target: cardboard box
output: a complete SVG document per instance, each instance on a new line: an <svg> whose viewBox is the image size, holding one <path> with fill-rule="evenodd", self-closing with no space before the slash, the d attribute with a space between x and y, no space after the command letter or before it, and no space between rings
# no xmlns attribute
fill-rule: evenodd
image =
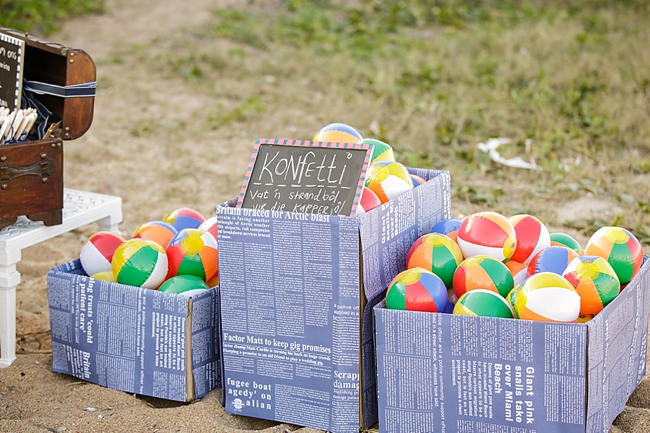
<svg viewBox="0 0 650 433"><path fill-rule="evenodd" d="M376 389L372 318L372 307L381 300L388 283L405 265L396 259L405 256L412 243L437 222L449 216L449 173L444 171L411 170L429 181L366 214L355 217L306 214L222 206L217 209L220 270L224 403L227 412L312 427L339 433L357 432L377 422Z"/></svg>
<svg viewBox="0 0 650 433"><path fill-rule="evenodd" d="M189 401L201 397L211 390L220 387L220 331L218 327L218 287L190 297L93 279L85 275L78 259L53 268L47 276L53 359L52 371L74 376L83 380L126 392L179 401Z"/></svg>
<svg viewBox="0 0 650 433"><path fill-rule="evenodd" d="M645 374L650 293L650 266L646 261L639 273L607 307L586 324L561 324L521 320L390 310L380 304L375 307L380 431L394 433L454 432L563 433L608 432L613 420L624 408L627 399Z"/></svg>

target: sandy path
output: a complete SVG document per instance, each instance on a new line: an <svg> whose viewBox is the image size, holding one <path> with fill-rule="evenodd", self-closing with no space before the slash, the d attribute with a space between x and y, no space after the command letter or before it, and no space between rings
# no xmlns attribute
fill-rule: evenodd
<svg viewBox="0 0 650 433"><path fill-rule="evenodd" d="M267 116L268 125L238 124L215 132L204 126L204 110L215 103L210 95L194 91L177 78L154 72L144 63L171 48L182 51L188 47L167 40L180 31L190 32L211 19L210 8L240 2L220 0L148 1L107 0L106 13L72 20L52 39L88 51L97 62L99 86L93 126L84 137L65 146L65 186L123 196L125 220L120 228L129 235L141 222L159 218L177 206L192 206L207 215L211 214L215 204L237 193L254 138L285 128L278 119L292 115L290 107L284 115ZM51 373L51 356L45 275L51 267L77 256L81 246L96 227L90 226L26 250L18 270L23 276L17 295L18 360L9 368L0 370L0 431L62 431L104 432L115 431L139 431L283 432L287 429L304 433L317 431L226 414L219 403L220 391L213 391L201 400L190 404L180 404L135 396L86 383L67 376ZM625 432L650 432L650 381L646 378L629 401L630 406L618 420L617 425ZM234 85L233 77L205 76L205 86ZM228 106L228 93L225 89L221 103Z"/></svg>

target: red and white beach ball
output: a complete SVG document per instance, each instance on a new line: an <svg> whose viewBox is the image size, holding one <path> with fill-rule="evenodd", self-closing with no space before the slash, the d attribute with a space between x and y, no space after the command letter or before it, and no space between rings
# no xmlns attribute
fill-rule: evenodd
<svg viewBox="0 0 650 433"><path fill-rule="evenodd" d="M87 242L82 248L80 254L80 260L83 268L87 275L92 276L100 272L112 270L111 262L115 251L125 240L120 236L114 233L105 231L101 231L92 235Z"/></svg>
<svg viewBox="0 0 650 433"><path fill-rule="evenodd" d="M510 259L516 248L516 234L514 228L506 217L496 212L485 211L487 212L478 212L463 219L458 230L457 241L462 251L465 259L476 255L487 255L501 261Z"/></svg>
<svg viewBox="0 0 650 433"><path fill-rule="evenodd" d="M511 259L524 264L528 264L534 255L543 249L549 246L551 242L549 232L546 226L537 218L533 216L525 214L521 214L510 217L509 220L515 229L517 245Z"/></svg>

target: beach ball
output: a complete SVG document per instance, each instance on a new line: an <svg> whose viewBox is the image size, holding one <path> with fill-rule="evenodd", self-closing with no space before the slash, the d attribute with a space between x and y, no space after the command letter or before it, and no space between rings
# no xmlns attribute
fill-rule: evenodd
<svg viewBox="0 0 650 433"><path fill-rule="evenodd" d="M206 219L197 229L205 231L209 233L214 237L215 241L218 239L217 226L217 216L213 216L213 217Z"/></svg>
<svg viewBox="0 0 650 433"><path fill-rule="evenodd" d="M446 235L435 233L430 233L422 236L413 243L407 255L406 267L409 269L413 268L420 267L432 272L440 278L449 290L452 286L452 281L454 273L458 265L462 262L463 258L460 249L456 243Z"/></svg>
<svg viewBox="0 0 650 433"><path fill-rule="evenodd" d="M515 286L523 284L528 276L528 265L512 260L505 263L506 266L509 270L513 278L514 284Z"/></svg>
<svg viewBox="0 0 650 433"><path fill-rule="evenodd" d="M179 233L182 229L189 228L198 228L206 219L197 211L190 208L179 208L164 217L163 221L171 224Z"/></svg>
<svg viewBox="0 0 650 433"><path fill-rule="evenodd" d="M580 315L593 315L599 312L620 293L620 283L617 276L610 264L603 258L599 256L579 256L572 260L563 274L563 277L569 281L575 288L581 299Z"/></svg>
<svg viewBox="0 0 650 433"><path fill-rule="evenodd" d="M593 234L588 242L584 252L585 255L596 255L602 257L609 262L618 277L621 284L627 284L636 274L640 269L643 259L643 251L639 242L633 234L624 228L618 227L602 227Z"/></svg>
<svg viewBox="0 0 650 433"><path fill-rule="evenodd" d="M535 255L528 265L528 276L543 272L552 272L562 276L569 263L579 255L577 253L565 246L549 246Z"/></svg>
<svg viewBox="0 0 650 433"><path fill-rule="evenodd" d="M184 229L171 241L166 251L169 262L169 271L168 278L177 275L195 275L205 280L209 280L217 273L218 267L218 261L217 244L214 238L210 233L197 229Z"/></svg>
<svg viewBox="0 0 650 433"><path fill-rule="evenodd" d="M520 319L570 323L576 321L580 312L580 297L572 285L563 276L550 272L543 272L531 276L515 296L515 311Z"/></svg>
<svg viewBox="0 0 650 433"><path fill-rule="evenodd" d="M576 323L586 323L592 319L593 319L594 315L588 314L590 315L579 315L578 319L576 319Z"/></svg>
<svg viewBox="0 0 650 433"><path fill-rule="evenodd" d="M316 141L327 142L352 143L356 143L362 140L363 138L357 130L347 124L341 123L332 123L322 128L316 135Z"/></svg>
<svg viewBox="0 0 650 433"><path fill-rule="evenodd" d="M361 139L361 143L368 144L372 145L372 151L370 163L371 164L378 161L387 161L391 162L395 160L394 154L391 146L385 142L375 139L370 138L366 138L362 140Z"/></svg>
<svg viewBox="0 0 650 433"><path fill-rule="evenodd" d="M565 246L571 249L575 252L579 254L582 248L576 239L565 233L559 232L550 233L551 246Z"/></svg>
<svg viewBox="0 0 650 433"><path fill-rule="evenodd" d="M459 219L448 219L441 221L433 226L430 231L432 233L440 233L446 235L456 242L457 242L457 235L461 222Z"/></svg>
<svg viewBox="0 0 650 433"><path fill-rule="evenodd" d="M498 212L478 212L463 219L458 230L457 241L465 258L477 255L488 255L500 261L504 261L511 258L516 248L516 234L514 228L507 218L499 213Z"/></svg>
<svg viewBox="0 0 650 433"><path fill-rule="evenodd" d="M111 282L115 282L115 278L111 269L108 271L103 271L92 275L91 277L97 280L101 280Z"/></svg>
<svg viewBox="0 0 650 433"><path fill-rule="evenodd" d="M112 269L111 262L115 251L125 240L120 236L114 233L105 231L101 231L92 235L87 242L82 248L80 252L80 262L86 274L90 276L104 271L108 271Z"/></svg>
<svg viewBox="0 0 650 433"><path fill-rule="evenodd" d="M365 186L372 190L379 198L382 204L396 197L400 194L414 187L407 169L402 164L395 162L380 161L371 165L366 175Z"/></svg>
<svg viewBox="0 0 650 433"><path fill-rule="evenodd" d="M434 274L421 268L415 268L403 271L396 276L389 284L386 297L386 307L392 309L396 309L417 311L440 312L446 309L448 303L447 290L442 280Z"/></svg>
<svg viewBox="0 0 650 433"><path fill-rule="evenodd" d="M550 246L550 235L546 226L537 218L533 216L525 214L521 214L507 218L514 228L516 236L516 247L510 259L521 263L528 264L534 255L546 247Z"/></svg>
<svg viewBox="0 0 650 433"><path fill-rule="evenodd" d="M489 256L483 255L478 255L466 259L461 262L454 273L452 283L455 295L459 299L465 293L477 289L484 289L493 291L498 293L502 296L506 296L514 286L513 278L507 267L501 262Z"/></svg>
<svg viewBox="0 0 650 433"><path fill-rule="evenodd" d="M521 285L515 285L505 298L508 302L512 310L514 319L515 318L519 318L519 317L514 307L515 307L515 300L517 293L521 290L523 286Z"/></svg>
<svg viewBox="0 0 650 433"><path fill-rule="evenodd" d="M422 177L412 174L410 174L410 177L412 182L414 186L415 187L419 186L427 182L423 178Z"/></svg>
<svg viewBox="0 0 650 433"><path fill-rule="evenodd" d="M219 276L218 269L217 271L211 279L207 280L207 284L209 288L215 287L219 285Z"/></svg>
<svg viewBox="0 0 650 433"><path fill-rule="evenodd" d="M140 238L150 240L158 243L161 247L166 248L169 243L178 232L172 225L163 221L150 221L139 226L134 233L133 238Z"/></svg>
<svg viewBox="0 0 650 433"><path fill-rule="evenodd" d="M112 269L116 282L123 284L153 289L157 288L165 279L168 269L168 262L167 257L163 248L155 242L144 239L132 239L124 242L115 252L112 263Z"/></svg>
<svg viewBox="0 0 650 433"><path fill-rule="evenodd" d="M205 281L201 278L194 275L179 275L171 278L166 281L160 286L159 291L164 292L178 294L194 290L204 290L209 288Z"/></svg>
<svg viewBox="0 0 650 433"><path fill-rule="evenodd" d="M357 215L367 212L382 204L378 196L370 189L366 187L363 187L361 195L359 204L357 208Z"/></svg>
<svg viewBox="0 0 650 433"><path fill-rule="evenodd" d="M464 293L457 302L453 310L453 314L460 315L493 317L508 318L513 318L513 313L512 308L508 302L499 294L489 290L479 289Z"/></svg>

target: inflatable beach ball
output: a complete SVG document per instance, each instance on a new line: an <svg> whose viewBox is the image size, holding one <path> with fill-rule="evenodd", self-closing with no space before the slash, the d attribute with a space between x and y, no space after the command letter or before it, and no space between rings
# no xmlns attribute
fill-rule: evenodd
<svg viewBox="0 0 650 433"><path fill-rule="evenodd" d="M362 140L363 138L357 130L347 124L341 123L332 123L325 126L316 134L316 141L327 142L352 143L356 143Z"/></svg>
<svg viewBox="0 0 650 433"><path fill-rule="evenodd" d="M466 258L478 255L488 255L500 261L504 261L511 258L516 248L516 236L514 228L505 216L495 212L480 212L469 216L462 220L461 224L458 229L457 240L463 254Z"/></svg>
<svg viewBox="0 0 650 433"><path fill-rule="evenodd" d="M463 260L462 254L457 244L451 239L445 235L429 233L422 236L415 241L408 252L406 266L409 269L419 267L432 272L440 278L449 290L452 286L452 281L454 273L457 267Z"/></svg>
<svg viewBox="0 0 650 433"><path fill-rule="evenodd" d="M640 269L643 259L643 251L639 242L633 234L624 228L618 227L602 227L593 234L589 240L585 249L584 255L596 255L602 257L609 262L618 277L621 284L627 284L636 274Z"/></svg>
<svg viewBox="0 0 650 433"><path fill-rule="evenodd" d="M551 272L562 275L571 261L578 257L577 253L565 246L549 246L535 255L528 265L528 276L543 272Z"/></svg>
<svg viewBox="0 0 650 433"><path fill-rule="evenodd" d="M115 278L113 274L112 269L108 271L97 272L99 273L97 273L92 275L91 277L97 280L101 280L111 282L115 282Z"/></svg>
<svg viewBox="0 0 650 433"><path fill-rule="evenodd" d="M163 221L170 224L179 232L186 228L198 228L206 219L197 211L190 208L179 208L164 217Z"/></svg>
<svg viewBox="0 0 650 433"><path fill-rule="evenodd" d="M207 232L197 229L184 229L173 239L166 250L169 261L169 271L168 278L177 275L195 275L207 281L211 279L217 272L218 268L218 262L217 243L213 236Z"/></svg>
<svg viewBox="0 0 650 433"><path fill-rule="evenodd" d="M456 242L457 242L457 235L461 222L459 219L448 219L441 221L433 226L430 231L432 233L438 233L446 235Z"/></svg>
<svg viewBox="0 0 650 433"><path fill-rule="evenodd" d="M155 242L143 239L131 239L123 243L115 252L112 263L112 268L115 279L118 283L135 286L153 289L157 288L165 279L168 269L168 264L167 257L163 248Z"/></svg>
<svg viewBox="0 0 650 433"><path fill-rule="evenodd" d="M506 266L509 270L513 278L513 281L515 286L523 284L528 276L528 266L522 263L515 261L511 260L505 263Z"/></svg>
<svg viewBox="0 0 650 433"><path fill-rule="evenodd" d="M565 246L570 249L579 254L582 248L576 239L565 233L559 232L550 233L551 246Z"/></svg>
<svg viewBox="0 0 650 433"><path fill-rule="evenodd" d="M535 254L550 245L550 235L548 230L544 224L537 218L533 216L525 214L512 216L508 219L515 231L516 237L516 247L510 259L524 264L528 264Z"/></svg>
<svg viewBox="0 0 650 433"><path fill-rule="evenodd" d="M83 268L87 275L91 276L104 271L109 271L112 269L111 264L114 253L119 246L125 241L122 237L114 233L105 231L94 233L80 251L80 261Z"/></svg>
<svg viewBox="0 0 650 433"><path fill-rule="evenodd" d="M190 275L179 275L171 278L166 281L160 286L159 291L164 292L178 294L196 290L205 290L209 288L205 281L198 276Z"/></svg>
<svg viewBox="0 0 650 433"><path fill-rule="evenodd" d="M453 310L453 314L462 315L492 317L509 318L513 318L513 313L512 308L508 302L499 294L489 290L478 289L466 293L459 298Z"/></svg>
<svg viewBox="0 0 650 433"><path fill-rule="evenodd" d="M425 179L422 178L422 177L412 174L410 174L410 177L414 187L416 187L426 183Z"/></svg>
<svg viewBox="0 0 650 433"><path fill-rule="evenodd" d="M569 323L577 321L580 311L580 297L572 285L560 275L549 272L543 272L530 277L519 291L515 294L515 313L521 319L554 322L564 322Z"/></svg>
<svg viewBox="0 0 650 433"><path fill-rule="evenodd" d="M363 187L361 195L359 204L357 208L357 215L360 214L365 213L382 204L379 198L373 191L366 187Z"/></svg>
<svg viewBox="0 0 650 433"><path fill-rule="evenodd" d="M370 138L367 138L360 141L365 144L369 144L373 146L371 155L370 164L380 161L386 161L391 162L395 161L394 153L390 145L382 141L375 139Z"/></svg>
<svg viewBox="0 0 650 433"><path fill-rule="evenodd" d="M461 262L454 273L452 285L456 296L458 299L467 292L478 289L484 289L493 291L505 297L514 286L512 275L506 266L501 262L491 257L483 255L468 258Z"/></svg>
<svg viewBox="0 0 650 433"><path fill-rule="evenodd" d="M132 238L140 238L150 240L158 243L161 247L166 248L170 241L175 237L178 232L171 224L161 221L151 221L141 225L141 226L137 228Z"/></svg>
<svg viewBox="0 0 650 433"><path fill-rule="evenodd" d="M218 239L218 235L217 216L213 216L213 217L206 219L197 229L205 231L209 233L214 237L215 241Z"/></svg>
<svg viewBox="0 0 650 433"><path fill-rule="evenodd" d="M620 283L614 271L609 263L603 258L599 256L579 256L571 261L563 275L575 288L581 299L580 315L593 315L599 312L620 293Z"/></svg>
<svg viewBox="0 0 650 433"><path fill-rule="evenodd" d="M397 162L378 161L370 166L366 175L365 186L372 190L379 198L382 204L396 197L402 193L413 188L413 184L407 169L401 164Z"/></svg>
<svg viewBox="0 0 650 433"><path fill-rule="evenodd" d="M440 312L445 310L449 302L445 285L439 277L432 273L421 268L414 268L399 273L389 284L386 297L386 307L392 309L434 312Z"/></svg>
<svg viewBox="0 0 650 433"><path fill-rule="evenodd" d="M519 317L515 309L515 301L517 293L521 290L523 286L521 285L515 285L515 286L508 294L505 299L507 300L512 310L514 319L515 318L519 318Z"/></svg>

